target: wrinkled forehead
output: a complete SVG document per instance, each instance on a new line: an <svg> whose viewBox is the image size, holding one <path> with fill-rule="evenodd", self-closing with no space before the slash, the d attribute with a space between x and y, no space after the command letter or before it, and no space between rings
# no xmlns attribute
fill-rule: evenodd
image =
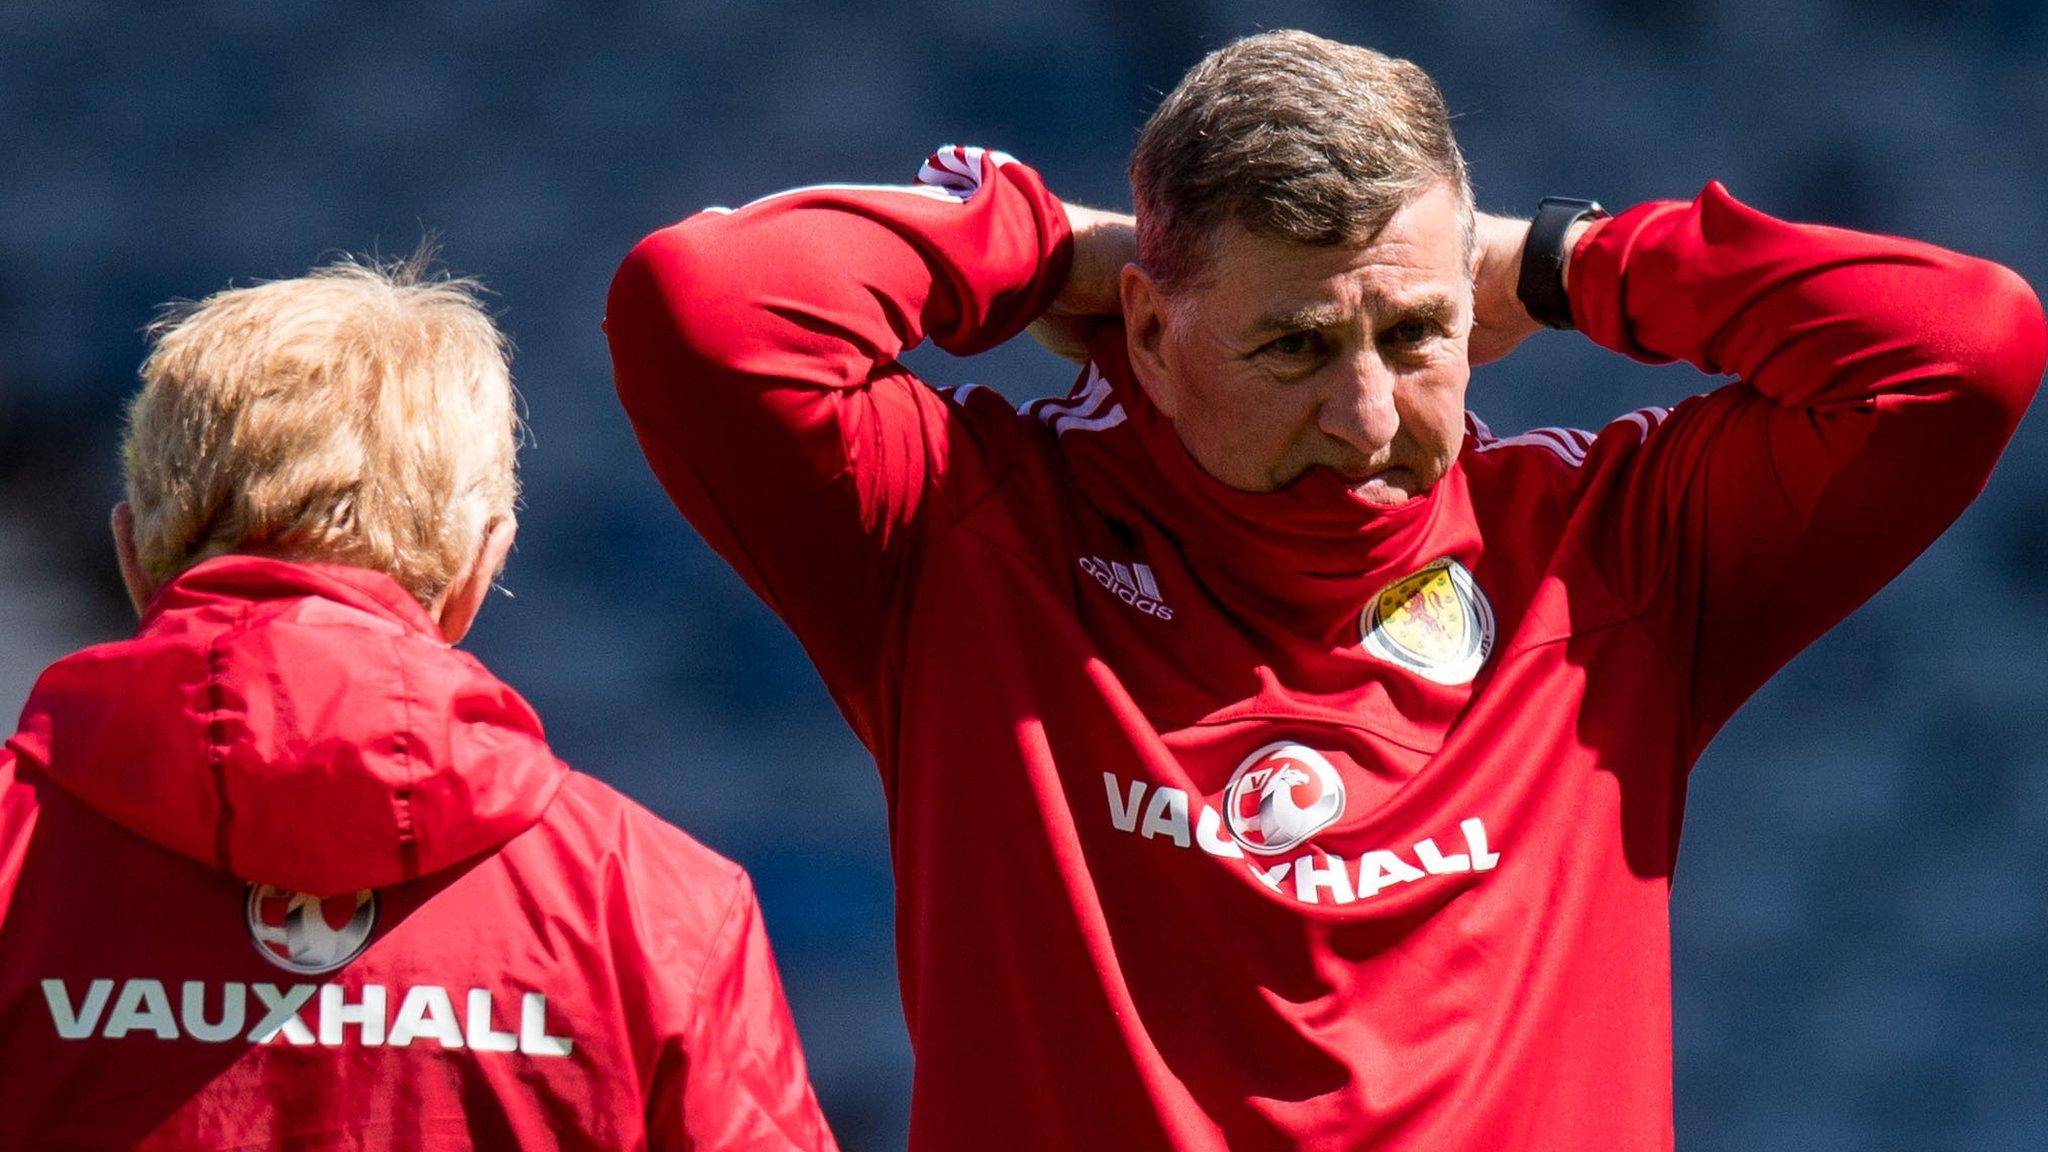
<svg viewBox="0 0 2048 1152"><path fill-rule="evenodd" d="M1297 327L1320 327L1342 314L1398 310L1428 303L1437 306L1469 296L1471 273L1469 211L1461 198L1442 186L1413 198L1374 234L1326 246L1256 234L1234 220L1219 227L1202 281L1202 294L1227 312L1299 313Z"/></svg>

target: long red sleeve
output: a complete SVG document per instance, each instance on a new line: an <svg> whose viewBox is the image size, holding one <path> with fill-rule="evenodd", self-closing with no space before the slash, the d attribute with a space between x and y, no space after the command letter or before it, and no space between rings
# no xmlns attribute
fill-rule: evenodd
<svg viewBox="0 0 2048 1152"><path fill-rule="evenodd" d="M2022 280L2002 267L1909 240L1783 222L1749 208L1712 183L1692 202L1641 205L1595 230L1573 255L1570 291L1576 323L1593 340L1644 361L1681 360L1740 381L1680 405L1660 424L1648 415L1611 427L1588 461L1613 452L1620 484L1619 498L1602 503L1614 579L1650 618L1669 626L1692 653L1695 751L1764 680L1919 555L1980 491L2041 378L2045 337L2041 306Z"/></svg>
<svg viewBox="0 0 2048 1152"><path fill-rule="evenodd" d="M611 287L606 321L619 394L655 472L681 511L796 633L841 699L871 683L940 487L964 451L951 408L896 360L926 337L958 355L987 349L1016 334L1045 307L1064 280L1071 247L1064 211L1030 170L999 153L949 147L928 161L916 187L829 186L775 195L734 212L706 211L648 237L629 255Z"/></svg>

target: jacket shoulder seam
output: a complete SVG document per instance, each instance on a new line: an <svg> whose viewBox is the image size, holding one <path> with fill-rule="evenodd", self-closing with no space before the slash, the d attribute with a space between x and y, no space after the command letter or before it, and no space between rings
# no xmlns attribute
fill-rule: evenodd
<svg viewBox="0 0 2048 1152"><path fill-rule="evenodd" d="M719 966L731 945L731 938L742 918L741 912L751 885L743 873L734 885L734 892L718 929L713 935L705 960L692 984L688 1001L691 1009L691 1025L693 1029L701 1013L701 1001L705 984L714 969Z"/></svg>

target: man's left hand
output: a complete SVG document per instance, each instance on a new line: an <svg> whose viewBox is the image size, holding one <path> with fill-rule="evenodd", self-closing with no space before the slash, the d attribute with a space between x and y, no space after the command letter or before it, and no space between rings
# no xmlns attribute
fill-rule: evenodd
<svg viewBox="0 0 2048 1152"><path fill-rule="evenodd" d="M1474 321L1469 346L1469 359L1473 366L1500 359L1528 336L1543 327L1528 314L1516 292L1524 245L1530 229L1530 221L1475 212L1476 235L1474 257Z"/></svg>

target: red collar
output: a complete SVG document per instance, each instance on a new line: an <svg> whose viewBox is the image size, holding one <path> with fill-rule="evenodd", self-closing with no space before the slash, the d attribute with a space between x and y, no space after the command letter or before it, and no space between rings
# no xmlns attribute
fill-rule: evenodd
<svg viewBox="0 0 2048 1152"><path fill-rule="evenodd" d="M1214 479L1190 456L1172 425L1138 386L1125 357L1122 330L1116 327L1097 341L1094 368L1108 384L1108 398L1095 407L1099 415L1121 410L1123 419L1089 421L1102 427L1069 426L1059 437L1062 451L1087 491L1113 517L1149 521L1178 547L1196 577L1224 602L1238 604L1301 638L1336 641L1355 629L1357 613L1380 588L1438 558L1457 543L1446 537L1457 508L1470 506L1465 471L1456 464L1431 491L1392 508L1367 504L1332 474L1315 469L1284 489L1266 493L1242 492ZM1083 393L1093 373L1088 373L1074 394Z"/></svg>

